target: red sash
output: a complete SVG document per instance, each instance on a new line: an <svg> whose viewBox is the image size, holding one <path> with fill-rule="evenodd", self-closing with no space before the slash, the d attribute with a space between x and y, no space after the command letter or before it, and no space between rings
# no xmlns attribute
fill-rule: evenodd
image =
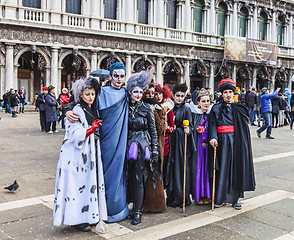
<svg viewBox="0 0 294 240"><path fill-rule="evenodd" d="M234 126L220 126L218 127L217 128L217 133L234 133Z"/></svg>

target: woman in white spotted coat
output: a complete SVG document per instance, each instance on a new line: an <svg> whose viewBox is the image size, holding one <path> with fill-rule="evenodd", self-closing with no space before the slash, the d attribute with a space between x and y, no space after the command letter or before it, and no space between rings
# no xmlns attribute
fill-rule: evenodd
<svg viewBox="0 0 294 240"><path fill-rule="evenodd" d="M97 111L93 103L99 90L99 85L95 78L77 80L74 85L72 90L75 97L75 102L78 102L73 111L79 114L79 120L75 123L65 122L66 131L60 154L56 175L55 195L53 215L54 219L54 225L58 226L62 224L74 226L83 231L90 231L90 225L100 222L100 227L102 220L107 220L107 211L105 195L103 172L100 149L98 128Z"/></svg>

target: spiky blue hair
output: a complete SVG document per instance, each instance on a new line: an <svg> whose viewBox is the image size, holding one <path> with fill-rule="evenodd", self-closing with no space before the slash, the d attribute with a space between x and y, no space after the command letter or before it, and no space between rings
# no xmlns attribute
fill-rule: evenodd
<svg viewBox="0 0 294 240"><path fill-rule="evenodd" d="M110 67L109 70L111 77L113 74L113 70L118 69L124 69L126 73L126 67L124 66L125 65L119 62L115 62L117 63L113 63Z"/></svg>

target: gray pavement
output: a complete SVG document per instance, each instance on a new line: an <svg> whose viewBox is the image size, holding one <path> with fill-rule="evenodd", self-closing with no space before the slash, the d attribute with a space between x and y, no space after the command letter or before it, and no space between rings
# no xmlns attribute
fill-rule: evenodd
<svg viewBox="0 0 294 240"><path fill-rule="evenodd" d="M51 202L45 203L40 201L40 197L54 194L55 173L58 160L60 147L63 140L64 132L58 124L59 133L49 134L41 133L37 112L27 112L23 114L19 114L17 118L11 118L11 116L0 111L0 236L0 240L5 239L102 239L106 238L111 239L108 235L97 235L92 232L87 233L77 232L73 227L52 227L52 215ZM255 163L255 169L257 185L255 192L245 193L245 201L243 208L247 205L253 207L238 212L234 210L233 216L217 218L208 224L191 226L187 230L178 226L176 234L164 234L155 238L178 239L272 239L280 237L291 237L283 239L294 239L294 156L283 157L282 153L294 151L294 132L287 127L273 129L274 140L265 139L265 132L259 140L255 132L257 127L251 127L253 154L255 158L265 157L262 161ZM120 228L126 228L133 234L142 232L142 237L136 239L144 239L144 233L163 223L165 228L175 228L175 224L185 220L179 208L169 208L165 213L157 214L144 214L142 224L138 226L131 226L129 219L119 223ZM211 212L208 206L197 206L193 204L187 208L188 219L193 219L197 222L197 215L206 214L215 217ZM290 195L281 199L277 198L273 203L266 199L264 203L259 197L278 190L286 191ZM17 179L21 188L14 194L8 193L3 188ZM281 153L281 157L267 161L267 156ZM216 209L215 213L231 211L231 206L220 210ZM257 208L246 202L251 199L256 199ZM31 199L25 203L18 200ZM126 235L130 239L135 239L130 236Z"/></svg>

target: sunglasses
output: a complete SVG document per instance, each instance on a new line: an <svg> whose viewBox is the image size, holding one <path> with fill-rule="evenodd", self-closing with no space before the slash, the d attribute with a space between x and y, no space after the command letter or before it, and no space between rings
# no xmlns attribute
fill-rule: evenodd
<svg viewBox="0 0 294 240"><path fill-rule="evenodd" d="M178 98L184 98L186 96L184 95L176 94L175 96Z"/></svg>
<svg viewBox="0 0 294 240"><path fill-rule="evenodd" d="M119 75L119 74L114 73L113 76L115 78L120 78L122 79L126 76L123 74Z"/></svg>

